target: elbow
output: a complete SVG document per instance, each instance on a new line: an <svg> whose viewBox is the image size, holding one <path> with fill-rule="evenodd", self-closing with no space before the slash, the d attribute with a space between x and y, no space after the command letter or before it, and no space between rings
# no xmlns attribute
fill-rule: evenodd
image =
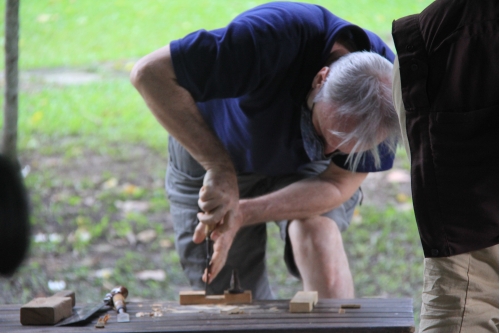
<svg viewBox="0 0 500 333"><path fill-rule="evenodd" d="M158 86L163 87L175 79L174 71L171 62L169 45L149 54L142 58L134 65L130 74L130 81L132 84L141 94L147 91L152 86Z"/></svg>
<svg viewBox="0 0 500 333"><path fill-rule="evenodd" d="M143 95L149 91L158 89L156 87L168 87L175 83L175 75L168 51L169 50L164 48L156 51L140 59L133 67L130 73L130 81L135 88Z"/></svg>
<svg viewBox="0 0 500 333"><path fill-rule="evenodd" d="M140 92L141 88L148 79L148 74L151 63L146 60L143 58L134 64L136 65L134 65L130 74L130 81L133 86L138 90L139 90Z"/></svg>

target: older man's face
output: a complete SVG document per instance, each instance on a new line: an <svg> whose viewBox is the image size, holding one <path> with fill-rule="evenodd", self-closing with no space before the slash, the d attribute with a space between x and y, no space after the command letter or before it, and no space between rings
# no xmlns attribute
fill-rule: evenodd
<svg viewBox="0 0 500 333"><path fill-rule="evenodd" d="M339 152L347 154L354 152L354 148L358 140L352 139L347 142L341 143L345 140L340 136L332 133L332 131L344 133L349 133L355 130L357 123L351 119L347 119L340 123L333 120L335 118L327 118L321 115L335 112L335 107L323 102L318 102L313 104L312 113L312 122L317 134L323 142L324 146L324 154L328 156L328 155L338 151ZM381 133L377 139L377 144L380 143L387 137ZM359 147L356 152L366 151L374 147Z"/></svg>

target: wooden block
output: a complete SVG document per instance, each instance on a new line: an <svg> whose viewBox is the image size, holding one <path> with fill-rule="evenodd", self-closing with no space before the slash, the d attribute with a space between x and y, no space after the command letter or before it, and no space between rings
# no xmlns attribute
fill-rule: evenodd
<svg viewBox="0 0 500 333"><path fill-rule="evenodd" d="M61 297L53 296L47 298L43 297L37 298L22 306L20 310L20 320L22 325L53 325L63 319L72 315L72 301L71 297Z"/></svg>
<svg viewBox="0 0 500 333"><path fill-rule="evenodd" d="M290 308L290 312L294 313L311 312L314 306L318 300L318 295L317 291L298 291L292 299L289 304Z"/></svg>
<svg viewBox="0 0 500 333"><path fill-rule="evenodd" d="M247 304L252 302L252 296L251 291L246 291L240 294L230 294L226 291L224 295L211 295L205 296L205 291L181 291L179 294L180 305L212 304Z"/></svg>
<svg viewBox="0 0 500 333"><path fill-rule="evenodd" d="M250 290L247 290L242 293L236 294L231 294L226 291L225 291L224 295L226 304L248 304L252 303L252 294Z"/></svg>
<svg viewBox="0 0 500 333"><path fill-rule="evenodd" d="M180 291L179 293L179 297L180 305L184 305L203 304L207 304L205 301L205 291Z"/></svg>
<svg viewBox="0 0 500 333"><path fill-rule="evenodd" d="M74 307L76 303L76 300L74 291L70 290L63 290L58 292L52 296L50 297L70 297L72 300L72 307Z"/></svg>

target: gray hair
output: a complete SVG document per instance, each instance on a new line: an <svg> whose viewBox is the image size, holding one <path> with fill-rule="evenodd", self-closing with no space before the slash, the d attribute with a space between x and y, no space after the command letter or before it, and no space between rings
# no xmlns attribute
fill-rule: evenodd
<svg viewBox="0 0 500 333"><path fill-rule="evenodd" d="M390 153L395 153L398 139L400 133L398 117L392 102L392 63L377 53L363 51L351 53L341 57L330 66L330 71L322 88L314 99L315 103L321 101L331 104L335 112L327 112L321 117L331 124L339 124L338 128L348 121L355 124L355 129L349 132L330 130L330 132L342 139L341 146L350 142L356 142L353 149L347 159L351 170L355 170L361 161L365 159L367 154L371 154L377 168L380 167L381 161L377 146L381 139L385 137L384 143Z"/></svg>

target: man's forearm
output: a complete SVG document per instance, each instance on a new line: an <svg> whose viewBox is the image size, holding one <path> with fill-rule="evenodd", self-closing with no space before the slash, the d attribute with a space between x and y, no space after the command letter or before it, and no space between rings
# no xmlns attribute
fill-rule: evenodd
<svg viewBox="0 0 500 333"><path fill-rule="evenodd" d="M170 47L166 46L142 58L134 67L131 74L131 80L160 124L174 137L178 140L187 151L207 170L203 182L198 203L203 212L198 214L199 221L213 227L223 220L232 220L238 205L239 195L235 170L230 157L222 144L202 117L191 94L178 84L170 55ZM203 230L198 232L192 237L197 241L205 237Z"/></svg>
<svg viewBox="0 0 500 333"><path fill-rule="evenodd" d="M271 221L302 219L323 214L339 206L349 199L359 187L368 174L338 171L339 167L333 167L336 171L342 175L340 181L329 181L328 177L321 176L309 178L292 184L280 190L256 198L240 200L240 209L243 217L242 226Z"/></svg>
<svg viewBox="0 0 500 333"><path fill-rule="evenodd" d="M214 168L223 168L234 171L231 160L225 149L213 132L203 119L190 92L178 85L170 58L169 45L152 53L138 61L131 74L131 80L160 124L188 150L191 155L207 170Z"/></svg>

